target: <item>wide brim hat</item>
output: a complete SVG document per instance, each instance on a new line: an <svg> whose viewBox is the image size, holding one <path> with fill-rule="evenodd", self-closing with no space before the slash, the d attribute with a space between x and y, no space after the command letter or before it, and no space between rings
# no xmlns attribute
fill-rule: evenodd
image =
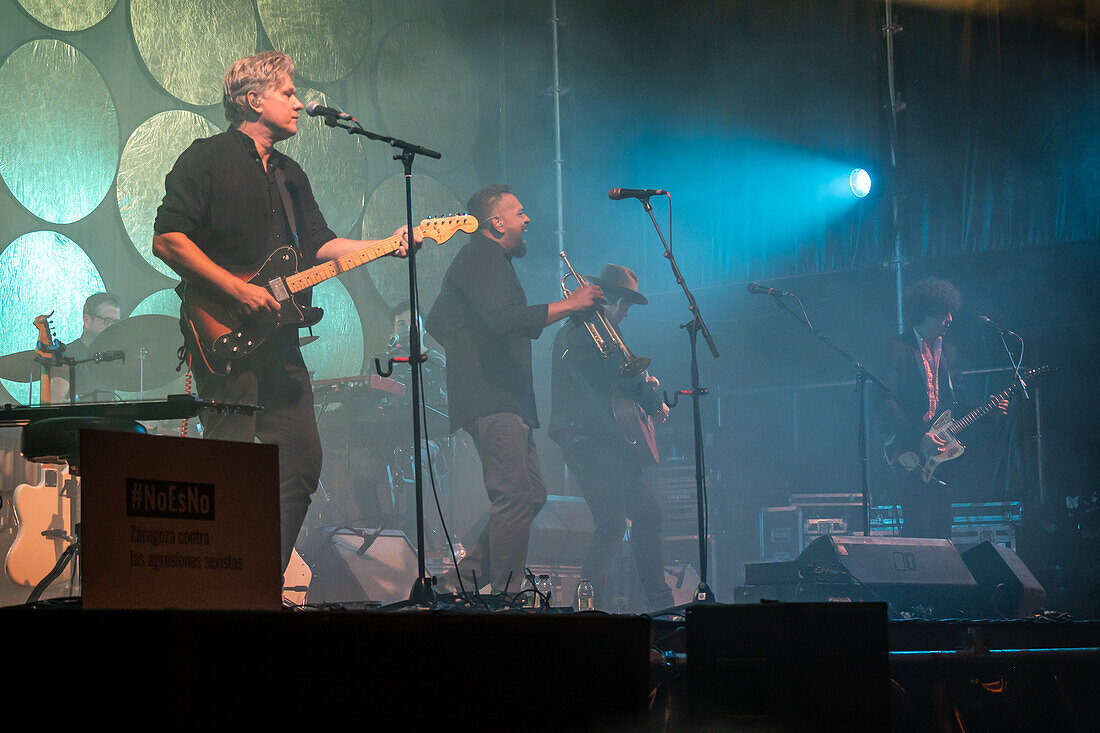
<svg viewBox="0 0 1100 733"><path fill-rule="evenodd" d="M634 271L622 266L611 264L607 264L603 269L598 277L589 277L588 281L600 287L608 296L609 300L618 297L623 297L635 304L640 305L648 305L648 299L638 291L638 278Z"/></svg>

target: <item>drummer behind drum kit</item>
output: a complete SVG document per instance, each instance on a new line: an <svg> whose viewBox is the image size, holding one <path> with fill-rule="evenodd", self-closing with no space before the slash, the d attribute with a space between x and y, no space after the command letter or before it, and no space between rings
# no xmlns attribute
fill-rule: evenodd
<svg viewBox="0 0 1100 733"><path fill-rule="evenodd" d="M60 370L69 367L76 371L69 374L56 370L57 375L76 378L75 382L70 378L70 391L77 396L74 401L92 401L115 400L114 392L133 392L143 399L145 392L167 386L178 376L176 353L182 341L177 319L167 315L147 314L124 319L110 326L98 335L89 348L90 357L67 364L62 352L55 366ZM41 374L41 363L35 350L28 350L0 357L0 378L19 383L28 383L28 404L30 395L30 383L38 382ZM81 394L80 389L90 386L94 388Z"/></svg>

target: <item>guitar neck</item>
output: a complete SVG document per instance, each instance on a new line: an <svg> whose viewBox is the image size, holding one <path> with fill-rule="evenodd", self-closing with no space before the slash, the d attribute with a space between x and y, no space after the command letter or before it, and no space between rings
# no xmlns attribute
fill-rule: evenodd
<svg viewBox="0 0 1100 733"><path fill-rule="evenodd" d="M290 293L297 293L315 286L324 281L379 258L391 254L401 247L401 236L392 236L343 256L307 269L285 278ZM414 230L419 232L419 226Z"/></svg>
<svg viewBox="0 0 1100 733"><path fill-rule="evenodd" d="M989 399L986 403L959 419L953 420L948 430L953 436L957 436L961 432L981 419L996 407L997 403L1001 400L1009 398L1014 391L1014 387L1010 387Z"/></svg>

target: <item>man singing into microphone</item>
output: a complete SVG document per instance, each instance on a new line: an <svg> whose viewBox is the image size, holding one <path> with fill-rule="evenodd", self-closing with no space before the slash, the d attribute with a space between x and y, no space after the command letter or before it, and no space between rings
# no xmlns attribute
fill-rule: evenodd
<svg viewBox="0 0 1100 733"><path fill-rule="evenodd" d="M961 399L956 381L957 347L943 340L961 303L961 294L951 282L929 277L910 286L903 295L904 312L911 326L906 332L893 338L889 345L889 369L884 376L890 391L883 399L881 409L890 436L884 450L897 478L898 498L902 508L902 534L907 537L950 538L952 519L950 489L939 478L942 474L941 469L926 483L919 469L907 470L902 456L908 452L925 456L942 454L948 446L929 429L935 420L945 409L954 408ZM998 400L997 411L1007 413L1008 400Z"/></svg>
<svg viewBox="0 0 1100 733"><path fill-rule="evenodd" d="M284 53L270 51L240 59L231 65L225 77L223 105L230 127L226 132L196 141L179 157L165 181L166 193L155 219L153 249L189 286L205 290L243 318L270 316L281 308L271 292L232 275L226 268L256 266L278 248L294 244L306 266L336 258L368 246L370 242L339 238L327 227L302 167L273 146L295 134L303 106L296 95L293 60ZM204 437L251 442L258 440L279 445L282 561L285 569L320 475L321 453L309 376L300 353L297 329L281 328L250 356L233 362L229 373L213 373L197 355L190 327L181 322L200 396L217 402L260 405L265 409L255 414L204 415ZM407 237L397 254L407 255ZM394 235L406 235L404 226Z"/></svg>
<svg viewBox="0 0 1100 733"><path fill-rule="evenodd" d="M494 593L519 589L523 577L531 524L547 498L532 432L539 427L532 381L532 340L537 339L545 327L570 315L589 311L604 300L601 290L593 285L576 289L569 298L548 304L530 305L511 262L527 253L523 236L530 220L520 202L507 185L497 184L481 188L468 202L467 211L478 219L479 228L453 260L444 278L439 295L425 322L426 330L445 348L448 368L446 376L451 430L464 429L472 436L483 465L483 477L491 505L488 525L459 566L466 592L490 582ZM458 579L446 577L440 585L451 591Z"/></svg>

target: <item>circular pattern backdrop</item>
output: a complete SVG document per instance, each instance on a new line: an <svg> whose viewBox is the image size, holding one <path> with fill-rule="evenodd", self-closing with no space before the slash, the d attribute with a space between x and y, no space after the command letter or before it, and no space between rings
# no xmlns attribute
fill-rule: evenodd
<svg viewBox="0 0 1100 733"><path fill-rule="evenodd" d="M155 214L165 194L164 181L179 155L196 139L211 136L219 131L206 119L193 113L179 110L171 110L154 116L140 125L131 135L122 154L116 190L121 218L132 243L146 261L159 272L174 278L178 277L165 263L154 256L151 251Z"/></svg>
<svg viewBox="0 0 1100 733"><path fill-rule="evenodd" d="M257 0L257 7L262 25L275 48L291 56L295 60L296 75L314 82L330 82L342 78L358 65L368 45L370 28L369 5L358 0Z"/></svg>
<svg viewBox="0 0 1100 733"><path fill-rule="evenodd" d="M59 31L78 31L87 29L103 20L116 4L116 0L18 0L24 9L39 23Z"/></svg>
<svg viewBox="0 0 1100 733"><path fill-rule="evenodd" d="M130 9L134 40L150 74L170 94L187 103L202 106L218 103L222 100L225 74L232 62L255 53L257 33L253 6L249 0L189 0L171 3L154 0L131 0Z"/></svg>
<svg viewBox="0 0 1100 733"><path fill-rule="evenodd" d="M37 316L53 313L51 320L57 338L64 343L78 339L83 329L82 311L84 301L89 295L105 290L102 278L82 248L70 239L54 231L34 231L19 237L0 252L0 333L0 356L36 348L38 333L33 321ZM25 404L27 399L27 385L0 380L12 397ZM65 284L63 293L57 290L59 283Z"/></svg>
<svg viewBox="0 0 1100 733"><path fill-rule="evenodd" d="M104 198L114 178L118 161L119 133L116 109L106 85L95 66L75 47L57 40L43 39L24 44L11 53L0 68L0 97L8 101L0 109L0 174L14 196L31 214L50 223L67 224L80 220L92 212Z"/></svg>

